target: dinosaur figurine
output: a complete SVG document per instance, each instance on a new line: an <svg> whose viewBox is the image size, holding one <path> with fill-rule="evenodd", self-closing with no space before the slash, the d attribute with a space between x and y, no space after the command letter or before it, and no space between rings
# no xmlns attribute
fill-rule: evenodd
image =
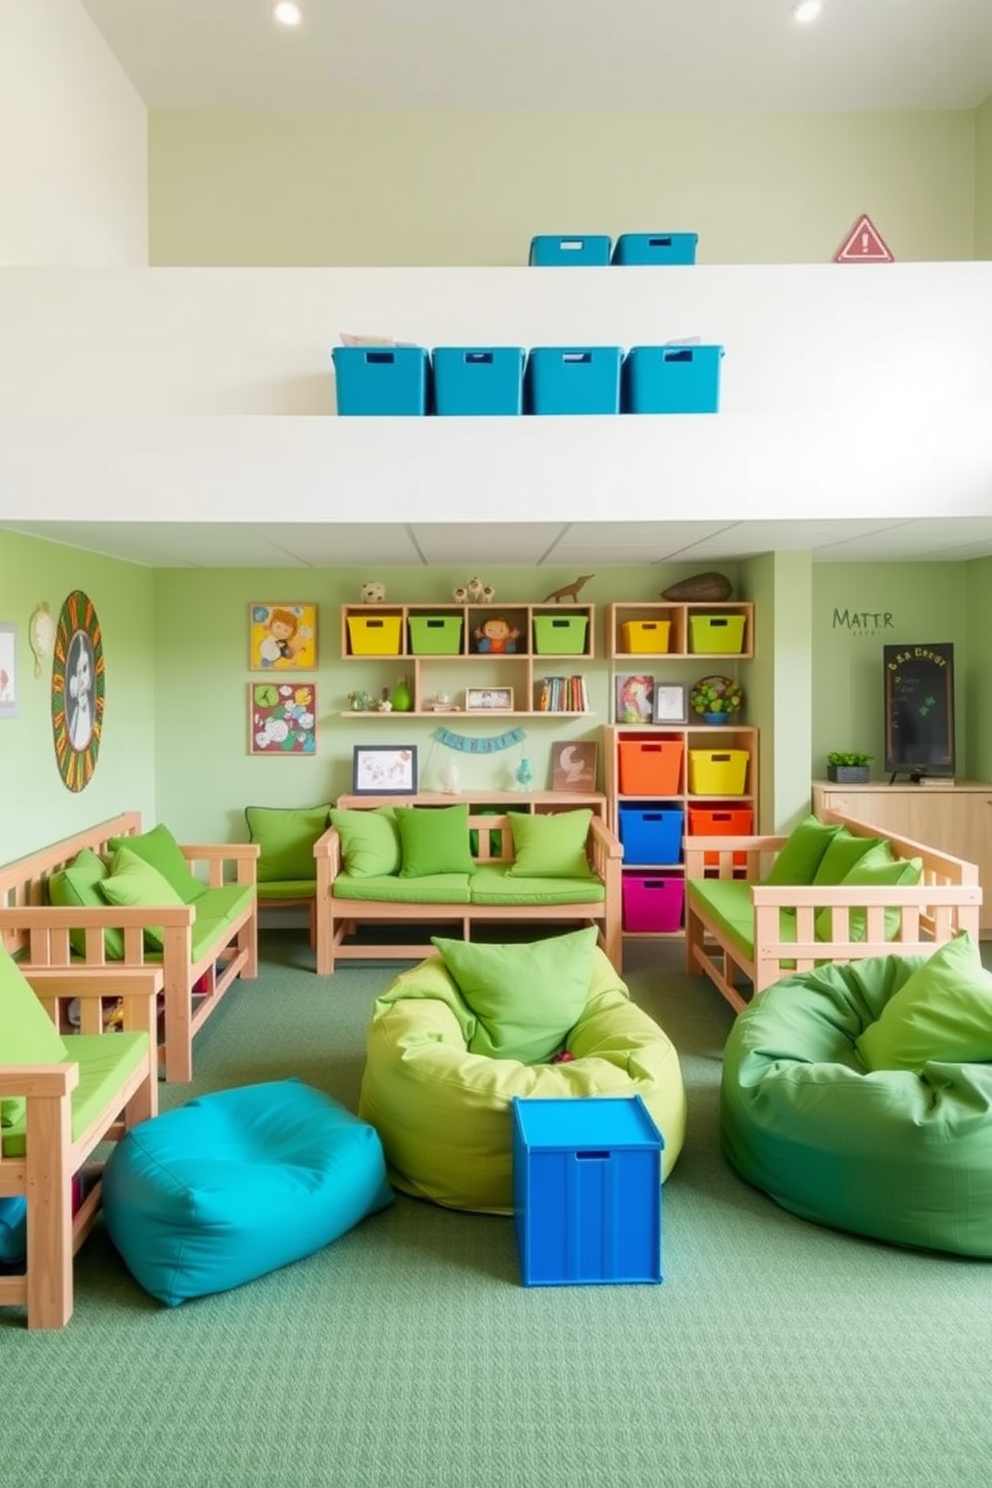
<svg viewBox="0 0 992 1488"><path fill-rule="evenodd" d="M546 596L542 603L548 603L552 601L558 603L570 598L573 603L577 603L580 591L596 575L590 574L579 576L570 583L553 590Z"/></svg>

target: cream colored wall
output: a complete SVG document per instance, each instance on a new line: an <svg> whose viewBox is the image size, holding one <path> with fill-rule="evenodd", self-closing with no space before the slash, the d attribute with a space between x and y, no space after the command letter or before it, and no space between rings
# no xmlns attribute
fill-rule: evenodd
<svg viewBox="0 0 992 1488"><path fill-rule="evenodd" d="M78 0L5 0L0 7L0 266L130 266L147 264L147 113L144 105Z"/></svg>
<svg viewBox="0 0 992 1488"><path fill-rule="evenodd" d="M992 95L976 112L975 198L976 202L975 258L992 259Z"/></svg>
<svg viewBox="0 0 992 1488"><path fill-rule="evenodd" d="M701 263L827 262L866 210L899 260L966 260L974 255L975 116L972 110L938 112L813 115L755 115L698 113L392 113L238 116L150 115L150 261L162 265L509 265L523 263L535 232L698 231Z"/></svg>

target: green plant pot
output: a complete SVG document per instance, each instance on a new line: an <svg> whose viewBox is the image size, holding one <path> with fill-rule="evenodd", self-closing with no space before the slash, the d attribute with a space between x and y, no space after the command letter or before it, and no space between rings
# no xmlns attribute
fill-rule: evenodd
<svg viewBox="0 0 992 1488"><path fill-rule="evenodd" d="M864 784L870 781L870 770L868 765L827 765L827 776L830 781L844 785Z"/></svg>

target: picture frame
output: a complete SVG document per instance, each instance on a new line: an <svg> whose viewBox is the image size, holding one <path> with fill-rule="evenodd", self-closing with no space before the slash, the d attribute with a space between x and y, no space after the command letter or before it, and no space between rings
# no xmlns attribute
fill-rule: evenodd
<svg viewBox="0 0 992 1488"><path fill-rule="evenodd" d="M615 723L631 725L651 724L654 720L654 700L655 680L653 675L647 674L623 674L615 676Z"/></svg>
<svg viewBox="0 0 992 1488"><path fill-rule="evenodd" d="M249 670L272 672L313 670L317 663L317 603L296 601L274 602L263 601L249 603Z"/></svg>
<svg viewBox="0 0 992 1488"><path fill-rule="evenodd" d="M418 750L416 745L354 745L353 751L352 793L356 795L403 796L416 794L418 786Z"/></svg>
<svg viewBox="0 0 992 1488"><path fill-rule="evenodd" d="M16 651L17 629L14 623L0 622L0 719L17 717L18 709L18 688Z"/></svg>
<svg viewBox="0 0 992 1488"><path fill-rule="evenodd" d="M689 722L688 709L688 687L684 684L661 682L656 680L654 689L653 708L653 722L657 724L685 724Z"/></svg>
<svg viewBox="0 0 992 1488"><path fill-rule="evenodd" d="M551 789L556 792L594 792L596 787L598 756L598 747L595 741L566 740L553 743L551 747L552 778Z"/></svg>
<svg viewBox="0 0 992 1488"><path fill-rule="evenodd" d="M248 684L248 752L252 755L274 757L315 756L317 740L317 688L315 682L296 679L279 681L274 678L264 682L255 681Z"/></svg>
<svg viewBox="0 0 992 1488"><path fill-rule="evenodd" d="M514 712L514 691L512 687L496 686L494 687L467 687L465 694L465 712Z"/></svg>

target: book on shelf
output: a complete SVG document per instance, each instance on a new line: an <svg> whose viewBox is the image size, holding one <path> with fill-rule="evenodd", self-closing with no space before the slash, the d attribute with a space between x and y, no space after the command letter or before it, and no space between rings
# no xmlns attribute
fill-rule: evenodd
<svg viewBox="0 0 992 1488"><path fill-rule="evenodd" d="M541 712L589 712L589 703L586 682L583 675L561 676L552 675L541 678L537 700L537 710Z"/></svg>

